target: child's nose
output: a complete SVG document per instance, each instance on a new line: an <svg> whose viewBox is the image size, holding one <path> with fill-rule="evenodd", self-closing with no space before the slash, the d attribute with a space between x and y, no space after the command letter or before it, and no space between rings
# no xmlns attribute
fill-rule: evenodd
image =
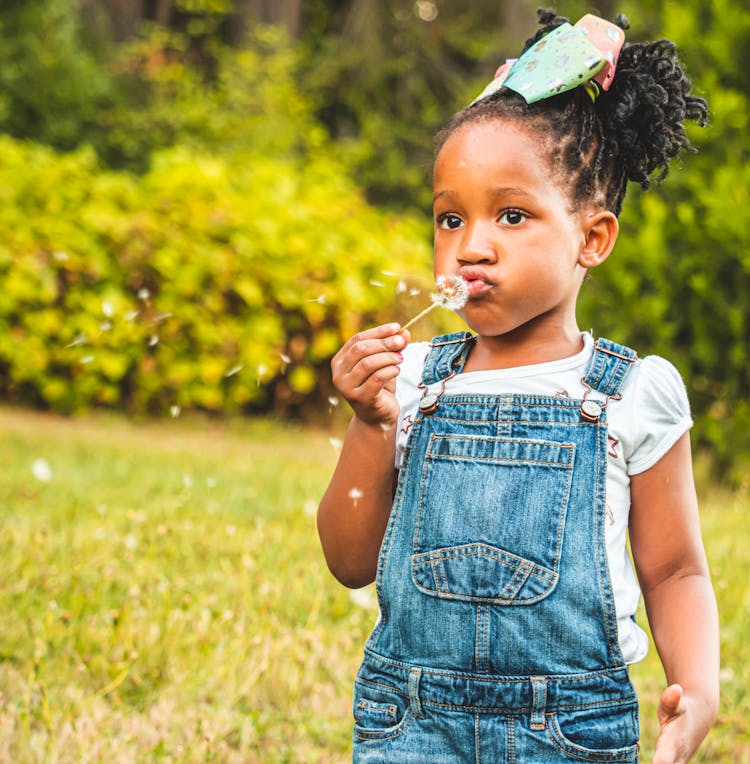
<svg viewBox="0 0 750 764"><path fill-rule="evenodd" d="M459 261L467 263L491 263L497 261L497 251L493 233L493 226L481 223L475 223L465 229L465 234L459 254Z"/></svg>

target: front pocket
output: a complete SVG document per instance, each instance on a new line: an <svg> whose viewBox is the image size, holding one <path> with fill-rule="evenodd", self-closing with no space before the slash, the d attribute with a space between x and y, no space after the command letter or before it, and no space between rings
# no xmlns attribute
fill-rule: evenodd
<svg viewBox="0 0 750 764"><path fill-rule="evenodd" d="M361 740L389 740L400 736L409 726L412 716L408 701L405 697L398 693L381 686L370 686L356 682L353 705L354 717L354 737Z"/></svg>
<svg viewBox="0 0 750 764"><path fill-rule="evenodd" d="M575 453L575 444L519 439L432 435L424 463L412 560L412 575L417 588L430 596L506 605L529 605L549 595L557 585L563 535Z"/></svg>

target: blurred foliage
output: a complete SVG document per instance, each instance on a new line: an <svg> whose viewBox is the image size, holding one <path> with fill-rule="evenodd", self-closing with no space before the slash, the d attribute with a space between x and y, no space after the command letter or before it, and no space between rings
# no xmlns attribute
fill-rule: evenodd
<svg viewBox="0 0 750 764"><path fill-rule="evenodd" d="M429 271L429 172L434 131L482 88L500 61L515 54L535 27L535 2L431 0L324 0L234 3L229 0L163 0L135 5L106 0L6 0L0 20L0 131L17 138L0 143L2 186L0 270L4 280L0 358L3 396L69 412L93 404L156 412L172 406L197 406L211 410L314 409L328 392L327 357L355 328L417 312L395 299L400 277L382 276L383 270L422 277ZM580 324L676 362L686 379L694 406L697 444L714 454L720 467L741 472L750 457L750 405L747 401L750 275L748 191L748 124L750 12L728 0L602 0L596 10L609 17L622 10L632 21L628 39L676 39L698 92L710 99L712 125L690 133L700 151L676 162L666 182L645 194L634 188L626 201L616 252L583 289ZM581 0L565 0L557 9L573 19L592 8ZM261 26L258 8L273 19L283 26Z"/></svg>
<svg viewBox="0 0 750 764"><path fill-rule="evenodd" d="M307 399L324 400L330 393L328 360L345 339L366 324L391 319L398 278L381 272L397 262L404 273L425 274L430 259L422 222L386 215L369 206L335 162L323 155L300 160L251 154L219 158L178 148L155 155L152 169L143 176L103 170L89 149L60 157L49 149L0 139L0 170L4 179L0 209L0 380L2 398L71 413L93 405L120 407L131 412L166 413L175 406L213 411L268 409L290 412Z"/></svg>

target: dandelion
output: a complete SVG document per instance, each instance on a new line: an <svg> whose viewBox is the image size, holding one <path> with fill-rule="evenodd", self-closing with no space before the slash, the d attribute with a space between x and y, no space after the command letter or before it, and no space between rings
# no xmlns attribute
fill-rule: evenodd
<svg viewBox="0 0 750 764"><path fill-rule="evenodd" d="M430 297L432 301L431 305L409 321L402 327L402 331L408 328L436 307L441 307L456 311L461 309L466 303L468 299L468 289L466 281L459 275L449 276L441 275L436 279L437 292L431 293Z"/></svg>
<svg viewBox="0 0 750 764"><path fill-rule="evenodd" d="M52 471L48 462L44 458L41 458L34 460L31 467L33 476L40 482L47 483L51 481L52 477Z"/></svg>

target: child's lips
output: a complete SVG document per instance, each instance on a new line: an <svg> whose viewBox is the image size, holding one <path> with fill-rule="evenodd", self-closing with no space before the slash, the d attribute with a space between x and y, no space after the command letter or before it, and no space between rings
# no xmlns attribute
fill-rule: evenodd
<svg viewBox="0 0 750 764"><path fill-rule="evenodd" d="M475 297L487 291L492 288L493 284L485 273L480 270L470 269L460 271L460 274L466 283L470 298Z"/></svg>

